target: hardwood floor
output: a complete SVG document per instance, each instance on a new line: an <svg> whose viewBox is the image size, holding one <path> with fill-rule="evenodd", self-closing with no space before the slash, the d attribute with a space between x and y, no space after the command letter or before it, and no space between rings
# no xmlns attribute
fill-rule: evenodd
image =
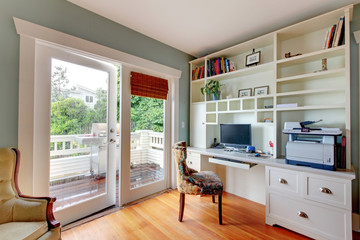
<svg viewBox="0 0 360 240"><path fill-rule="evenodd" d="M224 193L223 200L223 225L218 225L217 204L212 203L211 196L202 197L186 195L184 217L182 223L178 222L179 193L175 190L128 207L119 211L74 228L62 232L62 240L121 239L153 239L157 240L166 239L272 239L276 240L287 239L308 239L307 237L279 227L272 227L265 224L265 206L237 196L228 193Z"/></svg>

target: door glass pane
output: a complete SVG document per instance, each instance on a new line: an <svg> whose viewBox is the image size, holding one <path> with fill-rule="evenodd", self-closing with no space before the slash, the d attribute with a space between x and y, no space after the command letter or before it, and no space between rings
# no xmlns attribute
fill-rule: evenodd
<svg viewBox="0 0 360 240"><path fill-rule="evenodd" d="M109 77L108 72L102 71L63 61L52 59L51 88L51 127L50 150L50 196L56 196L57 200L54 204L55 211L102 194L106 193L107 159L107 136L108 80Z"/></svg>
<svg viewBox="0 0 360 240"><path fill-rule="evenodd" d="M153 183L164 179L164 131L164 100L135 96L131 96L131 149L130 172L130 189Z"/></svg>

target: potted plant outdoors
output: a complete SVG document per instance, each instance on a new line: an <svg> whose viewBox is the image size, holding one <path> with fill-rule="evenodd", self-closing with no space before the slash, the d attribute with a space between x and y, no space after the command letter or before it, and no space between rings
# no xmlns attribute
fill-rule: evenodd
<svg viewBox="0 0 360 240"><path fill-rule="evenodd" d="M211 100L219 100L221 91L220 90L221 85L220 85L219 81L211 80L207 83L206 83L205 87L203 87L200 89L202 94L204 95L206 93L207 97L208 95Z"/></svg>

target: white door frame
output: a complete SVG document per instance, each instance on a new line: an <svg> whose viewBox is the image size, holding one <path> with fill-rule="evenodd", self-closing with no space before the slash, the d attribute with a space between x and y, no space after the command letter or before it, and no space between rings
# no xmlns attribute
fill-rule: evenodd
<svg viewBox="0 0 360 240"><path fill-rule="evenodd" d="M166 79L172 79L171 84L171 88L172 99L171 103L172 109L172 120L171 145L178 140L178 125L179 81L182 71L141 58L89 41L67 34L32 23L18 18L14 18L17 33L20 35L19 85L18 146L22 153L22 161L19 173L19 185L23 192L30 195L37 194L34 189L35 185L44 183L34 182L34 175L38 173L34 165L34 159L41 146L36 146L33 137L36 130L36 123L40 117L35 114L35 65L36 41L41 40L90 55L94 55L98 59L120 65L124 67L136 68ZM170 186L174 188L176 184L175 168L173 159L171 162L171 181Z"/></svg>
<svg viewBox="0 0 360 240"><path fill-rule="evenodd" d="M360 229L360 215L358 214L355 215L353 212L353 229L357 230L358 232ZM358 59L358 63L359 65L358 70L360 71L360 30L352 33L354 33L355 40L358 45L359 52ZM359 98L359 129L360 127L360 96ZM359 74L359 94L360 92L360 73ZM360 199L360 183L359 186L359 196L358 196ZM359 145L358 149L360 149L360 142L359 140ZM358 173L360 174L360 169L359 167ZM360 158L359 160L359 165L360 163ZM359 204L359 209L360 207L360 202ZM360 155L360 152L359 153Z"/></svg>

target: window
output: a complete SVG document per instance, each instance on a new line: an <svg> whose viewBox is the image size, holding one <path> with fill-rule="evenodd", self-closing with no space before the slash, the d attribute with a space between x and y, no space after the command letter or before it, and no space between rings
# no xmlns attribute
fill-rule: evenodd
<svg viewBox="0 0 360 240"><path fill-rule="evenodd" d="M84 100L88 103L93 103L93 96L86 96L86 100Z"/></svg>

